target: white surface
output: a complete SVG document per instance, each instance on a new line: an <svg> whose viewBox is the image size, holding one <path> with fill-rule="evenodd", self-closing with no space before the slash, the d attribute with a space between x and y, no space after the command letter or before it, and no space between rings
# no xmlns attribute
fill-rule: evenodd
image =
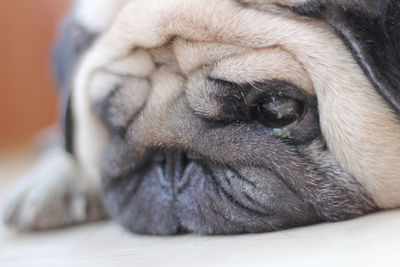
<svg viewBox="0 0 400 267"><path fill-rule="evenodd" d="M323 224L274 233L236 236L206 236L186 235L174 237L162 237L142 236L129 233L112 222L106 222L69 228L62 230L30 234L18 234L0 225L0 266L87 266L91 267L110 266L319 266L400 266L400 211L390 211L367 216L351 221L329 224ZM0 165L0 173L13 176L24 169L17 164ZM8 179L0 179L0 201L4 196L4 192L9 185Z"/></svg>

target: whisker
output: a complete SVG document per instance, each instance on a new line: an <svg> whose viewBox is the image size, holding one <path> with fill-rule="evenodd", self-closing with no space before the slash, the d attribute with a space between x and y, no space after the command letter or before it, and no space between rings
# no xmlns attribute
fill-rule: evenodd
<svg viewBox="0 0 400 267"><path fill-rule="evenodd" d="M255 83L249 83L252 87L258 91L261 91L259 92L264 91L262 90L255 85L253 84Z"/></svg>

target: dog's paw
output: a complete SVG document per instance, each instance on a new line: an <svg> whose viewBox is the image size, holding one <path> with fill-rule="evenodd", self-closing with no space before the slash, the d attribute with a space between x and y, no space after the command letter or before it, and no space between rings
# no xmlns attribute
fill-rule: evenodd
<svg viewBox="0 0 400 267"><path fill-rule="evenodd" d="M4 222L11 227L20 230L42 230L62 227L69 225L102 219L106 217L101 198L98 186L87 179L83 179L79 173L72 158L64 151L60 149L54 149L45 154L28 174L26 178L17 186L6 203L4 211Z"/></svg>

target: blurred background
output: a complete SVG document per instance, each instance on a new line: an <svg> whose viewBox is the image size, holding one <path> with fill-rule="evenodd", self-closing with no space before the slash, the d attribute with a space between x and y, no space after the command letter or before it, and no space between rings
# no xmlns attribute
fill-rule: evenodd
<svg viewBox="0 0 400 267"><path fill-rule="evenodd" d="M68 9L71 0L0 0L0 153L3 154L16 149L30 146L34 143L35 137L40 130L54 124L58 118L57 88L52 76L51 61L51 49L57 34L58 27L63 15Z"/></svg>

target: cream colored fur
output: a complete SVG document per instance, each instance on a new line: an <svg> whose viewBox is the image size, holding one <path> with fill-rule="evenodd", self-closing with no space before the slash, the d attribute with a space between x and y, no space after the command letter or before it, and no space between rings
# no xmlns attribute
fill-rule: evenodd
<svg viewBox="0 0 400 267"><path fill-rule="evenodd" d="M126 56L137 47L150 49L162 46L175 37L185 40L218 43L223 47L232 46L255 50L247 55L255 57L258 48L279 47L281 53L289 54L288 60L297 60L294 69L303 69L308 76L300 75L301 84L311 82L318 98L322 132L333 154L348 172L356 177L366 188L378 205L383 208L400 206L400 166L398 162L400 155L400 125L396 117L376 92L340 39L329 29L317 23L288 16L281 16L267 9L260 11L244 7L233 1L227 0L216 1L208 0L174 0L152 1L137 0L129 2L121 9L112 25L84 58L76 77L74 93L81 100L76 100L76 114L79 119L77 138L87 135L86 141L78 141L79 157L85 164L90 156L84 156L88 147L89 139L94 140L102 129L85 105L89 105L87 93L93 76L101 69ZM246 57L235 56L228 60L233 64L231 71L221 63L217 64L215 75L231 77L235 76L235 67L246 62ZM188 63L181 59L182 67L195 68L202 65ZM92 143L93 155L98 155L99 150ZM200 61L207 63L213 62L203 57ZM257 77L258 74L248 73L248 77ZM285 4L292 4L293 1L278 1ZM236 70L238 77L247 78ZM97 158L89 161L97 162Z"/></svg>
<svg viewBox="0 0 400 267"><path fill-rule="evenodd" d="M241 54L228 57L216 63L210 75L214 78L222 79L241 84L246 83L253 83L275 79L287 81L292 83L303 89L310 94L314 94L312 83L305 70L295 59L295 58L281 49L275 47L271 48L252 50L246 53Z"/></svg>

